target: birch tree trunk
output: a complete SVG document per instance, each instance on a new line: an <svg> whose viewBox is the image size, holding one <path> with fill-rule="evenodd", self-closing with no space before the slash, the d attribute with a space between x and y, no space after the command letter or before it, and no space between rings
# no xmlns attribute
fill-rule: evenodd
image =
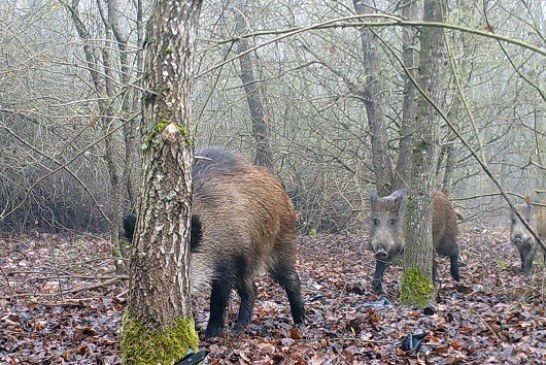
<svg viewBox="0 0 546 365"><path fill-rule="evenodd" d="M190 296L189 259L192 148L188 127L191 113L189 105L192 55L196 37L197 22L201 5L201 0L162 0L154 3L147 33L147 47L145 63L145 86L143 118L146 132L144 139L145 148L139 210L130 263L130 284L128 304L123 321L123 332L121 345L124 364L171 364L185 355L189 349L195 349L198 341L192 316Z"/></svg>
<svg viewBox="0 0 546 365"><path fill-rule="evenodd" d="M418 104L414 134L414 140L409 188L407 212L407 228L404 271L401 282L400 300L404 303L423 307L428 305L433 299L434 295L433 276L432 201L436 185L436 170L440 145L440 119L430 102L421 97ZM434 27L422 27L420 39L420 62L418 83L432 102L438 105L442 99L442 77L444 70L444 46L443 29ZM443 0L424 0L424 21L435 22L442 22L444 18L445 5Z"/></svg>

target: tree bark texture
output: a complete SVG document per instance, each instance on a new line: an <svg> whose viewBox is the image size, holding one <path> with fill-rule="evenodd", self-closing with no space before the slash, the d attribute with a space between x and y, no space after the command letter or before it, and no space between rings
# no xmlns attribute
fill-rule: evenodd
<svg viewBox="0 0 546 365"><path fill-rule="evenodd" d="M130 286L127 310L124 317L124 333L122 341L123 361L127 364L154 363L170 363L182 357L188 349L197 346L197 339L191 318L189 264L189 233L190 224L192 147L188 127L191 113L189 104L192 69L191 64L196 35L197 22L201 5L201 0L167 1L155 1L147 31L145 69L145 88L143 118L145 123L143 173L137 222L130 263Z"/></svg>
<svg viewBox="0 0 546 365"><path fill-rule="evenodd" d="M366 76L362 91L359 93L364 103L366 109L371 137L372 153L372 161L374 168L376 182L377 192L379 196L384 196L388 195L392 192L393 180L392 164L387 149L387 136L385 116L382 106L383 98L382 96L385 91L383 83L379 76L378 56L379 50L379 43L370 28L363 28L360 30L362 47L364 68ZM358 14L370 14L374 8L365 4L363 0L353 0L353 4Z"/></svg>
<svg viewBox="0 0 546 365"><path fill-rule="evenodd" d="M407 230L405 254L405 267L404 274L432 281L433 266L432 214L433 210L432 201L436 185L436 168L438 160L440 141L440 119L434 109L424 98L420 98L414 132L414 143L412 157L412 166L409 186ZM442 28L422 27L420 39L421 48L420 55L419 81L422 87L433 102L438 104L442 99L442 77L444 69L444 43L443 32ZM441 0L425 0L424 5L424 21L441 22L445 19L443 13L445 6ZM434 288L414 280L406 280L402 278L401 296L406 295L404 301L410 304L422 305L422 301L412 302L412 293L418 293L420 287ZM433 289L429 298L433 300Z"/></svg>
<svg viewBox="0 0 546 365"><path fill-rule="evenodd" d="M409 181L409 175L411 170L412 148L414 140L413 136L413 132L415 120L417 100L413 81L406 74L404 83L402 115L402 120L400 126L400 134L399 151L393 185L393 190L406 188ZM404 66L415 80L418 58L417 50L418 46L418 33L416 29L411 27L402 27L403 56ZM405 5L401 10L402 17L409 20L418 20L419 6L420 0L412 0L405 3Z"/></svg>

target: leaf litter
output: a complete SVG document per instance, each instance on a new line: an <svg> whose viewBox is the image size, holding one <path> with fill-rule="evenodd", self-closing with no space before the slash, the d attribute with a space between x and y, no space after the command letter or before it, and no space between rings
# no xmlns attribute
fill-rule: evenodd
<svg viewBox="0 0 546 365"><path fill-rule="evenodd" d="M240 334L230 328L236 318L238 301L235 293L228 309L226 330L221 337L205 340L203 334L208 316L208 299L205 295L194 298L197 325L201 337L200 348L209 350L208 364L523 364L546 364L546 321L544 299L545 273L542 263L536 264L532 275L528 278L519 273L519 258L515 248L511 247L506 233L489 231L485 234L469 232L460 235L462 282L457 284L449 277L447 261L438 258L440 271L436 303L423 310L400 305L398 283L403 268L394 266L386 272L383 295L373 295L370 284L374 266L372 254L365 249L367 232L300 238L299 272L307 310L307 323L299 328L293 325L286 296L280 287L264 274L259 278L256 304L252 323ZM82 235L36 234L32 236L11 236L0 238L0 364L120 364L121 317L126 304L127 292L115 272L115 263L107 240L101 237Z"/></svg>

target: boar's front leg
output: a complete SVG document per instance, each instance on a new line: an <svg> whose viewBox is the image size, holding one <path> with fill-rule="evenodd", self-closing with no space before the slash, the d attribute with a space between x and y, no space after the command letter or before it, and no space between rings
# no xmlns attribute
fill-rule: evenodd
<svg viewBox="0 0 546 365"><path fill-rule="evenodd" d="M372 282L372 287L375 293L379 294L383 292L382 285L383 278L385 270L386 269L388 265L387 263L382 261L376 260L376 263L375 270Z"/></svg>
<svg viewBox="0 0 546 365"><path fill-rule="evenodd" d="M520 250L520 257L522 262L521 266L521 270L525 275L529 275L531 271L532 267L533 260L536 250L536 248L526 248L528 249L524 249Z"/></svg>

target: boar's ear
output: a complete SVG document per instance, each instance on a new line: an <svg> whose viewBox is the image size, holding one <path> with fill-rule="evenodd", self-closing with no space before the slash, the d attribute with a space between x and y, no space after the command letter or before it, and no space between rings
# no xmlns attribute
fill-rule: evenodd
<svg viewBox="0 0 546 365"><path fill-rule="evenodd" d="M398 212L399 210L401 212L405 210L406 204L407 198L406 200L407 193L407 189L402 189L400 190L399 190L394 193L395 197L395 202L398 208Z"/></svg>
<svg viewBox="0 0 546 365"><path fill-rule="evenodd" d="M377 200L378 197L376 192L371 192L369 197L370 205L371 209L374 211Z"/></svg>

